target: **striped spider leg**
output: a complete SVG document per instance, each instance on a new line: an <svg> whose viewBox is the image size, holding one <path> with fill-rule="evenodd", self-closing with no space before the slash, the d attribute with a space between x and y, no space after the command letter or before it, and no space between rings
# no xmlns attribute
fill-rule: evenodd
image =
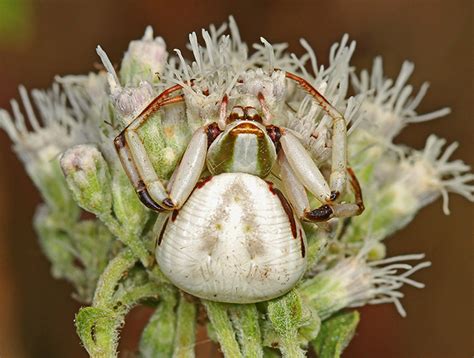
<svg viewBox="0 0 474 358"><path fill-rule="evenodd" d="M348 217L360 215L364 211L364 207L361 188L357 179L352 169L348 166L347 173L349 174L350 182L355 199L355 203L337 203L327 199L330 194L329 188L323 176L297 138L293 135L293 139L297 141L292 144L295 146L301 145L301 148L289 150L290 155L286 155L284 148L278 156L281 178L287 197L299 218L306 221L319 222L326 221L334 217ZM320 201L324 204L318 208L311 210L307 194L305 187ZM291 165L288 159L295 160L295 156L301 161L297 164ZM304 178L300 176L304 174Z"/></svg>
<svg viewBox="0 0 474 358"><path fill-rule="evenodd" d="M361 214L364 208L360 186L352 170L347 167L347 140L346 123L344 117L310 84L302 78L287 72L286 77L295 81L314 98L317 103L332 119L333 126L332 141L332 159L329 185L310 155L296 136L289 131L282 131L280 142L283 149L278 158L281 169L281 176L290 201L301 218L310 221L325 221L333 217L347 217ZM355 203L336 203L335 201L346 187L347 173L349 173L351 185L355 195ZM311 210L305 189L306 187L323 205L317 209Z"/></svg>
<svg viewBox="0 0 474 358"><path fill-rule="evenodd" d="M197 129L194 133L185 151L181 161L172 176L172 180L166 189L155 171L144 146L138 134L139 128L157 111L164 106L184 101L184 95L178 95L174 97L168 97L171 93L182 89L181 85L176 85L164 91L157 97L115 138L114 143L124 168L141 201L149 208L156 211L172 210L180 208L191 193L198 180L204 168L209 138L216 136L217 125L213 123Z"/></svg>

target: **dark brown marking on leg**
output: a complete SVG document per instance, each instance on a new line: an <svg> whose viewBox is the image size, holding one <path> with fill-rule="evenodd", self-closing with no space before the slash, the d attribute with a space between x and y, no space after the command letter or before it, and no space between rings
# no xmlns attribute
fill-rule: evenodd
<svg viewBox="0 0 474 358"><path fill-rule="evenodd" d="M274 186L273 188L273 183L269 181L266 181L265 179L265 181L267 184L271 193L274 195L277 195Z"/></svg>
<svg viewBox="0 0 474 358"><path fill-rule="evenodd" d="M363 200L362 191L360 185L356 176L352 168L348 166L347 171L350 177L350 182L354 192L356 205L360 208L359 209L356 215L360 215L365 209L365 208Z"/></svg>
<svg viewBox="0 0 474 358"><path fill-rule="evenodd" d="M277 126L271 125L267 125L266 127L267 133L277 148L280 145L280 141L279 143L282 134L281 129Z"/></svg>
<svg viewBox="0 0 474 358"><path fill-rule="evenodd" d="M160 232L158 240L158 246L160 246L164 235L165 230L169 220L169 216L165 221L163 226Z"/></svg>
<svg viewBox="0 0 474 358"><path fill-rule="evenodd" d="M301 251L302 258L304 258L306 253L306 249L304 243L303 234L301 228L299 230L300 241Z"/></svg>
<svg viewBox="0 0 474 358"><path fill-rule="evenodd" d="M331 191L329 199L330 201L334 201L338 198L340 193L337 191Z"/></svg>
<svg viewBox="0 0 474 358"><path fill-rule="evenodd" d="M162 106L162 102L168 98L170 94L174 92L182 89L181 85L177 84L165 90L159 95L152 100L142 111L137 117L137 118L144 115L148 116L150 114L160 107Z"/></svg>
<svg viewBox="0 0 474 358"><path fill-rule="evenodd" d="M322 205L322 206L318 208L304 214L304 218L310 221L316 222L320 222L329 220L332 216L333 212L333 209L328 205Z"/></svg>
<svg viewBox="0 0 474 358"><path fill-rule="evenodd" d="M221 132L216 122L213 122L207 126L207 130L208 146L208 148L217 137Z"/></svg>
<svg viewBox="0 0 474 358"><path fill-rule="evenodd" d="M147 188L145 188L137 190L137 193L141 202L146 206L151 209L158 212L162 212L166 210L165 209L159 206L151 197L146 189Z"/></svg>
<svg viewBox="0 0 474 358"><path fill-rule="evenodd" d="M124 147L125 147L126 144L125 139L125 134L123 130L114 140L114 143L115 147L117 150L118 151Z"/></svg>
<svg viewBox="0 0 474 358"><path fill-rule="evenodd" d="M328 100L318 91L306 80L294 74L289 72L285 72L285 74L286 78L290 79L296 82L314 98L323 109L327 112L332 107Z"/></svg>
<svg viewBox="0 0 474 358"><path fill-rule="evenodd" d="M179 211L180 210L173 210L171 217L172 222L174 222L176 219L178 215Z"/></svg>
<svg viewBox="0 0 474 358"><path fill-rule="evenodd" d="M212 175L207 177L206 177L202 179L197 183L195 188L200 189L206 185L213 177Z"/></svg>
<svg viewBox="0 0 474 358"><path fill-rule="evenodd" d="M163 201L164 207L165 205L168 209L172 209L174 208L174 204L170 198L167 198L163 200Z"/></svg>
<svg viewBox="0 0 474 358"><path fill-rule="evenodd" d="M277 195L281 203L284 210L288 217L290 223L292 235L295 240L297 238L297 234L296 223L294 216L293 211L289 203L281 191L273 186L272 183L268 182L269 184L270 191L275 195Z"/></svg>

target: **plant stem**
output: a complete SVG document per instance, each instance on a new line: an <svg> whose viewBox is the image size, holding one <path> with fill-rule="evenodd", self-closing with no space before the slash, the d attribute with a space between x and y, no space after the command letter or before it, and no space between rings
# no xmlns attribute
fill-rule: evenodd
<svg viewBox="0 0 474 358"><path fill-rule="evenodd" d="M93 307L103 307L107 308L111 306L113 296L118 282L123 276L125 272L131 268L136 262L136 258L130 249L126 249L121 252L109 263L99 279L97 285L93 300Z"/></svg>
<svg viewBox="0 0 474 358"><path fill-rule="evenodd" d="M227 304L203 300L202 301L206 308L208 316L217 336L219 342L222 350L225 356L235 358L243 357L240 351L239 345L236 339L232 324L227 313Z"/></svg>
<svg viewBox="0 0 474 358"><path fill-rule="evenodd" d="M177 312L177 325L175 339L175 346L173 356L175 358L193 358L195 355L194 351L196 328L196 315L197 311L196 306L194 303L188 301L184 295L181 295Z"/></svg>
<svg viewBox="0 0 474 358"><path fill-rule="evenodd" d="M238 334L239 341L242 348L242 353L244 357L252 358L255 357L263 357L261 333L258 320L258 313L255 304L248 304L244 305L234 305L229 310L229 315Z"/></svg>
<svg viewBox="0 0 474 358"><path fill-rule="evenodd" d="M145 245L136 234L129 232L121 226L119 222L110 214L99 216L100 220L103 221L112 234L114 235L128 247L130 248L136 257L140 259L141 263L146 267L149 267L153 261L150 254L146 248Z"/></svg>

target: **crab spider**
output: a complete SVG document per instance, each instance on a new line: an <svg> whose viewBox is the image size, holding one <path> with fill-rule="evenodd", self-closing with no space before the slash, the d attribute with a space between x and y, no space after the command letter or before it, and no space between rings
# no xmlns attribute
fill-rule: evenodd
<svg viewBox="0 0 474 358"><path fill-rule="evenodd" d="M143 203L153 210L166 213L157 220L157 260L163 272L175 285L196 296L217 301L240 303L256 302L279 296L293 287L304 272L306 261L306 239L299 220L314 222L326 221L333 217L348 217L360 214L364 209L360 187L354 174L347 166L346 141L346 124L342 115L315 89L306 80L287 72L285 78L295 81L306 90L332 119L332 164L329 184L298 138L291 130L271 124L271 114L261 91L256 96L261 109L236 102L228 114L229 99L226 94L222 100L217 121L206 124L194 132L179 164L166 187L156 173L137 132L153 113L165 106L184 101L184 93L171 98L171 94L182 89L179 85L173 86L156 97L140 115L116 137L115 145L124 168ZM265 180L277 162L280 168L280 175L286 196L270 182ZM336 201L345 188L348 172L356 203L340 203ZM307 190L323 204L315 209L310 208ZM200 179L206 167L212 176Z"/></svg>
<svg viewBox="0 0 474 358"><path fill-rule="evenodd" d="M277 159L282 169L282 180L292 205L302 219L310 221L325 221L332 217L346 217L358 215L364 210L360 186L352 170L347 168L347 155L346 124L343 116L310 84L302 78L286 71L286 77L296 82L307 91L333 120L332 151L332 164L329 185L298 138L290 131L271 125L268 119L269 113L263 95L259 93L258 98L262 106L262 111L268 115L262 118L256 109L251 107L234 106L231 113L226 118L226 110L228 102L227 95L222 100L219 120L198 129L194 134L175 173L170 190L166 190L153 168L137 132L150 116L164 106L184 101L184 95L169 98L172 93L182 89L182 85L176 85L165 90L148 105L137 118L118 135L114 142L125 170L143 203L152 210L159 211L180 209L197 183L204 168L207 149L221 133L252 133L265 137L266 146L272 140L275 146L280 143L283 150ZM351 183L356 199L356 204L341 204L334 202L345 188L347 172L351 177ZM238 167L246 160L237 160L237 165L230 170L247 173L265 178L268 174L275 161L271 154L266 160L267 164L265 170L257 172ZM323 205L319 208L310 210L305 188L311 192ZM240 126L231 125L236 121L245 121ZM254 122L266 124L265 130ZM213 174L220 173L208 167ZM218 151L213 148L216 153L210 154L216 156ZM251 160L255 158L244 158Z"/></svg>

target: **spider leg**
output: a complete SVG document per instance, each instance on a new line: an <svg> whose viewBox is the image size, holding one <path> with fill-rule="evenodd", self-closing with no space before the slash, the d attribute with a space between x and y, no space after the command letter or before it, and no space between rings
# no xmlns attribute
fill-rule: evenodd
<svg viewBox="0 0 474 358"><path fill-rule="evenodd" d="M272 116L267 104L266 103L264 95L260 92L259 92L257 97L261 106L262 110L264 114L263 119L263 124L266 125L270 125L272 121Z"/></svg>
<svg viewBox="0 0 474 358"><path fill-rule="evenodd" d="M222 100L220 105L219 116L218 125L220 130L222 130L225 128L226 124L226 120L228 103L228 98L227 94L225 94Z"/></svg>
<svg viewBox="0 0 474 358"><path fill-rule="evenodd" d="M152 101L135 120L134 120L115 138L114 143L120 159L125 170L141 201L152 210L159 211L176 209L182 206L197 182L204 166L208 142L208 126L200 128L194 133L181 161L174 174L173 184L169 187L170 191L166 190L153 167L145 148L138 134L138 130L150 117L154 113L163 106L184 101L184 96L180 95L169 98L169 94L178 90L182 87L177 85L165 91Z"/></svg>
<svg viewBox="0 0 474 358"><path fill-rule="evenodd" d="M319 171L307 152L304 154L305 149L301 150L296 142L292 141L286 143L286 139L281 141L283 150L278 154L278 161L280 168L280 173L284 189L289 201L300 219L307 221L320 222L326 221L334 217L349 217L358 215L363 212L364 207L361 189L357 179L351 168L346 168L350 177L350 181L355 197L355 203L335 203L328 188L318 193L318 186L313 184L308 185L308 177L318 178L315 168ZM311 210L305 187L324 204L315 209ZM322 201L322 197L321 193L326 196L329 192L329 199ZM322 188L327 185L323 177L324 184L320 183ZM291 147L287 146L291 143ZM303 174L307 175L302 177Z"/></svg>
<svg viewBox="0 0 474 358"><path fill-rule="evenodd" d="M332 159L330 181L329 179L331 191L336 198L338 197L345 187L346 181L347 153L347 135L346 122L342 114L337 111L308 81L292 73L286 72L286 77L296 82L313 97L320 107L332 118L333 126L332 141L333 145L332 150Z"/></svg>
<svg viewBox="0 0 474 358"><path fill-rule="evenodd" d="M297 180L305 187L323 204L333 201L335 198L321 172L303 145L297 137L288 130L282 130L279 142L280 142L283 154L296 179L292 180L293 182Z"/></svg>

